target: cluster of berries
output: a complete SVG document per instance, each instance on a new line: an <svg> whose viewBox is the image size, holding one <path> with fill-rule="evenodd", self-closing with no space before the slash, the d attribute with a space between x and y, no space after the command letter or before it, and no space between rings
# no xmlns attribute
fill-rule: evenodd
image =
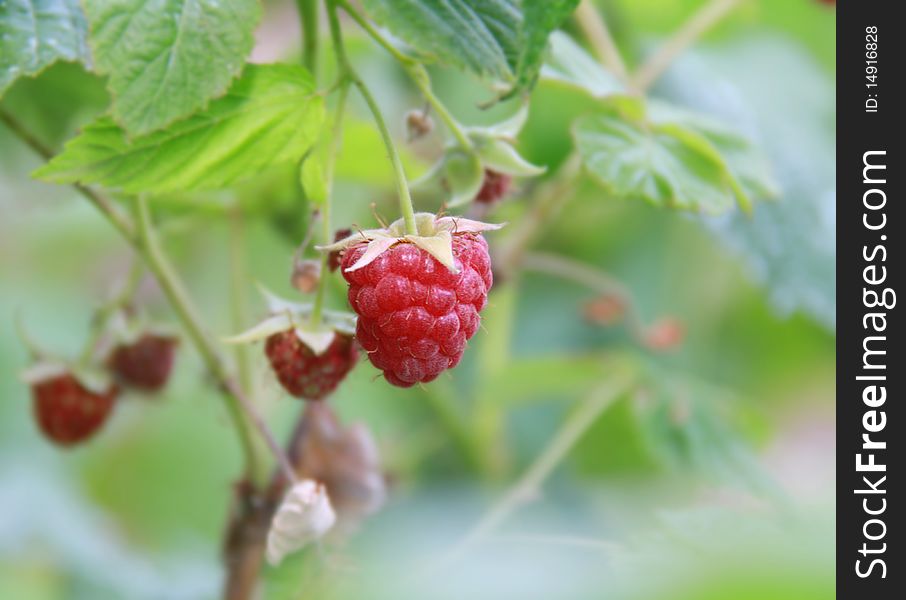
<svg viewBox="0 0 906 600"><path fill-rule="evenodd" d="M25 375L31 386L34 415L38 425L47 438L60 446L71 446L91 438L109 418L121 390L128 389L151 393L161 390L169 378L173 366L178 339L172 336L146 332L133 341L119 344L110 352L104 364L111 377L96 379L65 365L53 363L38 364Z"/></svg>
<svg viewBox="0 0 906 600"><path fill-rule="evenodd" d="M320 250L329 253L328 265L337 265L348 284L348 301L357 317L352 331L332 330L319 349L312 341L324 339L311 335L299 321L276 314L275 332L260 324L256 329L266 332L265 353L279 382L292 396L318 401L333 391L356 364L360 348L391 384L402 387L429 382L459 363L468 341L476 333L493 279L488 246L481 232L498 227L472 220L421 213L416 216L419 235L406 235L402 219L385 228L351 233ZM263 336L241 338L247 342Z"/></svg>

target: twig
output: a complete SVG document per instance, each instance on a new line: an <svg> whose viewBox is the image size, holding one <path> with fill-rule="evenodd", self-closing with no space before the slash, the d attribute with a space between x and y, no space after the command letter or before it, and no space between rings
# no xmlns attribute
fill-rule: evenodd
<svg viewBox="0 0 906 600"><path fill-rule="evenodd" d="M696 41L703 34L717 23L743 0L712 0L690 17L671 38L666 41L654 54L647 59L631 80L632 87L638 90L645 91L659 78L674 60L678 56Z"/></svg>
<svg viewBox="0 0 906 600"><path fill-rule="evenodd" d="M471 152L473 148L472 142L462 127L439 98L433 92L429 75L422 65L397 49L366 18L357 11L345 0L337 0L340 5L371 37L397 60L422 93L426 100L457 141L463 150Z"/></svg>
<svg viewBox="0 0 906 600"><path fill-rule="evenodd" d="M147 201L143 196L136 200L136 217L138 221L138 246L148 266L203 359L207 367L224 392L225 403L239 435L248 462L247 467L249 477L258 483L259 477L255 446L250 434L248 423L243 414L241 400L245 396L229 374L210 336L205 332L198 314L183 285L169 261L162 251L155 236Z"/></svg>
<svg viewBox="0 0 906 600"><path fill-rule="evenodd" d="M303 40L302 60L303 64L310 73L315 81L317 81L318 75L318 50L319 0L295 0L300 18Z"/></svg>
<svg viewBox="0 0 906 600"><path fill-rule="evenodd" d="M524 473L503 496L463 538L446 559L451 560L458 556L470 545L498 526L514 511L526 502L536 497L545 481L599 417L608 408L630 387L634 378L631 373L624 372L613 377L590 393L564 422L541 453Z"/></svg>
<svg viewBox="0 0 906 600"><path fill-rule="evenodd" d="M391 161L394 170L399 198L400 211L405 223L406 234L417 234L414 211L405 171L389 130L378 105L373 95L367 86L352 66L346 53L342 32L336 8L340 0L327 0L327 11L331 35L338 63L340 68L357 88L365 101L372 115L383 141Z"/></svg>
<svg viewBox="0 0 906 600"><path fill-rule="evenodd" d="M130 244L135 245L137 240L135 229L129 218L108 199L89 187L77 183L72 186L91 202L92 202ZM35 136L11 114L4 109L0 109L0 120L27 145L45 160L50 160L54 154L52 150Z"/></svg>
<svg viewBox="0 0 906 600"><path fill-rule="evenodd" d="M228 216L229 224L230 307L231 317L234 329L239 330L247 325L248 297L246 291L247 275L245 257L243 253L245 232L244 227L243 216L240 205L237 201ZM244 344L237 344L234 350L239 388L247 395L252 395L252 370L249 353L249 347Z"/></svg>
<svg viewBox="0 0 906 600"><path fill-rule="evenodd" d="M625 83L628 79L628 71L619 51L605 22L591 0L582 0L576 10L575 15L577 23L588 40L596 56L601 62L606 67L619 79Z"/></svg>
<svg viewBox="0 0 906 600"><path fill-rule="evenodd" d="M505 276L511 276L516 274L525 251L544 227L549 226L566 202L571 198L577 175L581 167L581 160L577 153L573 153L558 170L557 174L539 188L535 195L536 199L528 215L512 228L510 234L498 247L495 265Z"/></svg>
<svg viewBox="0 0 906 600"><path fill-rule="evenodd" d="M530 270L578 283L598 293L615 297L625 309L630 331L635 338L641 341L644 335L644 325L633 300L631 292L620 282L610 275L592 266L584 264L562 256L540 252L531 252L525 254L521 263L523 270Z"/></svg>

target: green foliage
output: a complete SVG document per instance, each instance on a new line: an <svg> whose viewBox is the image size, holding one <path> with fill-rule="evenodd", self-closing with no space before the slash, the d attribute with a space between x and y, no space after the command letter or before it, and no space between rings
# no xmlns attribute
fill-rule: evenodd
<svg viewBox="0 0 906 600"><path fill-rule="evenodd" d="M554 32L550 37L551 54L542 69L541 74L542 78L554 81L559 81L587 92L594 97L603 97L625 91L622 85L616 77L604 68L568 35L562 32Z"/></svg>
<svg viewBox="0 0 906 600"><path fill-rule="evenodd" d="M132 139L109 117L104 117L87 126L82 134L67 144L64 152L35 172L35 176L56 183L96 183L127 193L185 191L223 187L237 182L271 165L299 160L317 139L324 117L323 99L316 95L311 77L302 67L272 65L268 66L250 66L224 97L215 101L205 110L164 130Z"/></svg>
<svg viewBox="0 0 906 600"><path fill-rule="evenodd" d="M147 2L143 0L85 0L85 10L91 29L91 45L99 73L109 74L109 88L113 97L113 117L130 135L141 136L206 107L209 100L223 95L242 68L253 42L253 31L261 10L257 0L163 0L159 2Z"/></svg>
<svg viewBox="0 0 906 600"><path fill-rule="evenodd" d="M58 60L82 62L89 65L91 60L86 40L87 25L78 0L4 0L0 5L0 98L15 80L22 76L34 76Z"/></svg>
<svg viewBox="0 0 906 600"><path fill-rule="evenodd" d="M534 84L544 59L548 37L569 15L578 4L578 0L462 0L458 2L442 3L425 0L413 2L401 0L365 0L364 4L371 16L426 57L467 70L482 76L488 76L504 87L503 98L527 91Z"/></svg>
<svg viewBox="0 0 906 600"><path fill-rule="evenodd" d="M701 135L673 123L655 123L647 119L643 102L628 98L622 98L603 104L599 113L579 118L575 123L574 130L577 147L586 167L595 179L619 197L644 200L658 206L717 214L727 211L738 202L744 207L748 207L748 198L742 194L737 183L714 147Z"/></svg>

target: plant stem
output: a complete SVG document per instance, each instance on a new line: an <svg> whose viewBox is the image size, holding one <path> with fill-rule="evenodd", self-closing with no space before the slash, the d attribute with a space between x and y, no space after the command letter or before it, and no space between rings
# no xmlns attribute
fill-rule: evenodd
<svg viewBox="0 0 906 600"><path fill-rule="evenodd" d="M333 194L333 185L335 165L342 137L342 127L348 95L350 80L345 77L340 85L334 119L331 130L328 150L324 170L327 193L324 204L321 208L322 229L321 236L321 244L326 246L332 242L332 234L331 218ZM321 323L324 301L328 279L327 274L329 253L322 252L320 258L320 269L321 275L316 292L311 315L311 323L315 327Z"/></svg>
<svg viewBox="0 0 906 600"><path fill-rule="evenodd" d="M545 481L599 417L608 408L631 386L634 377L625 366L623 372L618 374L591 392L562 424L541 453L523 474L502 497L467 534L453 551L453 556L457 555L469 545L499 525L515 510L524 503L536 497Z"/></svg>
<svg viewBox="0 0 906 600"><path fill-rule="evenodd" d="M228 215L229 223L230 304L231 319L235 330L241 330L247 323L248 304L245 284L248 280L244 252L244 223L241 208L237 202ZM252 395L252 370L248 346L243 344L237 344L234 350L236 364L238 383L243 392L248 395Z"/></svg>
<svg viewBox="0 0 906 600"><path fill-rule="evenodd" d="M143 262L136 256L133 261L126 279L117 294L97 309L92 320L90 335L78 360L81 365L87 365L91 362L98 344L105 331L106 326L112 316L120 309L129 304L135 294L144 272Z"/></svg>
<svg viewBox="0 0 906 600"><path fill-rule="evenodd" d="M400 210L404 220L406 233L413 235L417 234L417 230L412 202L404 169L391 135L378 105L371 92L357 73L353 68L346 53L336 7L339 0L327 0L327 10L331 34L340 70L348 77L357 88L368 106L387 150L394 169L398 191Z"/></svg>
<svg viewBox="0 0 906 600"><path fill-rule="evenodd" d="M575 12L576 21L591 45L595 54L602 64L612 72L618 78L625 83L628 79L628 72L624 61L602 16L598 11L591 0L582 0Z"/></svg>
<svg viewBox="0 0 906 600"><path fill-rule="evenodd" d="M537 198L529 212L510 232L508 236L498 247L495 264L507 277L516 276L523 256L527 248L545 227L549 227L567 201L571 199L577 176L581 167L581 160L577 153L573 153L558 170L557 174L548 182L539 187L535 195Z"/></svg>
<svg viewBox="0 0 906 600"><path fill-rule="evenodd" d="M248 422L243 414L240 399L245 396L230 376L210 337L204 330L197 312L175 271L159 245L154 232L147 200L140 196L136 201L136 218L138 222L138 246L149 268L155 276L161 288L200 354L206 366L223 390L226 407L236 429L247 460L246 468L250 479L256 482L261 483L255 445L252 439Z"/></svg>
<svg viewBox="0 0 906 600"><path fill-rule="evenodd" d="M643 91L647 90L663 73L673 61L677 57L709 29L717 23L743 0L712 0L689 18L672 37L665 42L639 69L632 79L633 88Z"/></svg>
<svg viewBox="0 0 906 600"><path fill-rule="evenodd" d="M72 186L94 204L119 232L130 244L135 245L137 240L134 226L128 217L124 214L107 198L101 195L92 189L77 183ZM45 160L50 160L53 156L53 151L35 136L11 114L0 107L0 120L27 145Z"/></svg>
<svg viewBox="0 0 906 600"><path fill-rule="evenodd" d="M423 66L412 58L402 53L387 40L370 22L345 0L337 0L343 8L375 41L389 52L394 58L400 62L406 72L420 90L427 101L463 149L471 153L473 145L468 136L440 99L433 92L429 76Z"/></svg>
<svg viewBox="0 0 906 600"><path fill-rule="evenodd" d="M615 297L625 309L630 332L636 340L642 341L644 334L644 326L634 302L630 291L620 282L610 275L592 266L581 263L565 257L547 253L537 252L530 252L525 254L521 262L522 270L530 270L577 283L586 287L600 294L604 294Z"/></svg>
<svg viewBox="0 0 906 600"><path fill-rule="evenodd" d="M245 458L246 477L257 484L262 483L256 447L251 436L249 426L240 408L248 403L242 391L232 379L209 336L205 333L195 310L182 283L159 246L154 234L146 201L142 197L136 201L136 215L139 222L138 227L107 198L95 191L79 184L74 184L75 188L92 202L134 248L154 276L202 358L207 368L220 387L229 414L235 426ZM53 153L7 112L0 110L0 118L22 140L45 159L50 159Z"/></svg>
<svg viewBox="0 0 906 600"><path fill-rule="evenodd" d="M314 80L317 81L318 75L318 38L319 0L296 0L297 7L300 19L303 39L302 62L306 69L311 73Z"/></svg>

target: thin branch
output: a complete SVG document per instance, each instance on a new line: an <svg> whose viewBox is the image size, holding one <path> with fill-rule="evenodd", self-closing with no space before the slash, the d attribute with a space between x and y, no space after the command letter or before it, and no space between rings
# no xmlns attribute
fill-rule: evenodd
<svg viewBox="0 0 906 600"><path fill-rule="evenodd" d="M73 187L89 200L111 223L130 244L135 245L137 240L134 226L127 216L107 198L89 187L73 183ZM49 161L53 156L54 152L34 135L11 114L0 107L0 120L21 140L45 160Z"/></svg>
<svg viewBox="0 0 906 600"><path fill-rule="evenodd" d="M617 78L624 82L628 81L628 72L624 61L602 16L598 11L591 0L582 0L574 13L577 23L590 44L596 56L606 68L610 70Z"/></svg>
<svg viewBox="0 0 906 600"><path fill-rule="evenodd" d="M389 130L378 105L373 95L367 86L352 66L347 56L337 11L338 0L327 0L327 10L330 30L339 67L354 84L367 104L384 143L393 166L398 191L400 211L404 220L407 234L417 235L414 211L405 171Z"/></svg>
<svg viewBox="0 0 906 600"><path fill-rule="evenodd" d="M207 368L224 392L225 404L239 436L246 458L248 475L254 482L259 482L256 447L251 437L248 423L242 411L240 400L244 395L227 371L226 367L209 335L205 332L197 311L190 299L181 281L159 245L154 231L147 200L141 196L136 202L136 217L139 223L138 234L138 247L144 258L149 269L155 276L158 283L200 354Z"/></svg>
<svg viewBox="0 0 906 600"><path fill-rule="evenodd" d="M333 185L335 165L343 133L342 129L349 89L350 79L344 77L340 85L333 123L331 131L324 172L327 194L323 204L321 217L322 221L321 240L321 245L329 245L333 240L331 220L333 193ZM329 253L322 252L320 258L320 271L321 275L312 309L311 322L313 326L318 326L321 320L327 285L329 279L327 275Z"/></svg>
<svg viewBox="0 0 906 600"><path fill-rule="evenodd" d="M464 537L446 559L450 560L460 555L467 547L493 530L517 509L525 503L537 497L544 483L551 474L588 430L606 410L630 388L634 378L627 368L625 371L610 378L603 384L591 392L564 422L541 453L523 474L502 497Z"/></svg>
<svg viewBox="0 0 906 600"><path fill-rule="evenodd" d="M248 299L246 287L248 280L245 257L243 252L245 239L245 231L242 210L238 201L228 215L229 223L230 307L232 324L235 330L240 330L247 325ZM252 395L252 370L249 353L249 347L244 344L236 344L234 352L239 387L248 395Z"/></svg>
<svg viewBox="0 0 906 600"><path fill-rule="evenodd" d="M319 0L296 0L297 7L300 19L303 39L302 60L303 64L312 75L316 82L318 78L318 41L319 19Z"/></svg>
<svg viewBox="0 0 906 600"><path fill-rule="evenodd" d="M396 60L400 62L406 72L422 93L426 100L463 149L471 153L473 144L458 121L454 118L445 105L433 92L429 75L422 65L410 57L401 52L376 28L362 15L357 11L345 0L337 0L343 9L380 45L390 53Z"/></svg>
<svg viewBox="0 0 906 600"><path fill-rule="evenodd" d="M630 331L638 341L642 341L644 336L644 325L635 305L631 292L619 281L612 276L590 265L584 264L562 256L540 252L530 252L525 254L521 263L522 269L534 271L580 284L600 294L615 297L625 309Z"/></svg>
<svg viewBox="0 0 906 600"><path fill-rule="evenodd" d="M711 0L684 23L677 32L660 47L639 69L631 81L633 88L643 91L647 90L666 70L675 59L706 32L740 4L743 0Z"/></svg>

